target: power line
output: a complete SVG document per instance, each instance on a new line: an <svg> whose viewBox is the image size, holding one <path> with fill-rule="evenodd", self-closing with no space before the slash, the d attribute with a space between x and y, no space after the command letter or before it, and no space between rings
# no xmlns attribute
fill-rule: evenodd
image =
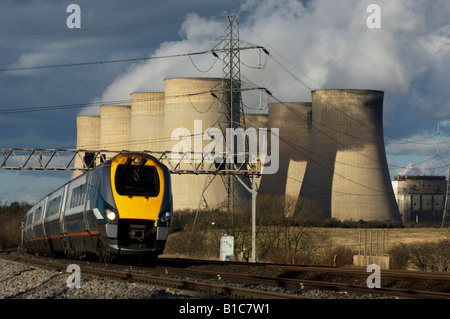
<svg viewBox="0 0 450 319"><path fill-rule="evenodd" d="M0 114L8 114L23 113L32 112L49 111L69 109L87 107L106 105L121 105L124 103L130 102L130 100L120 100L116 101L102 102L84 103L70 104L62 105L44 106L38 107L22 108L6 109L0 110Z"/></svg>
<svg viewBox="0 0 450 319"><path fill-rule="evenodd" d="M139 23L123 25L102 26L96 27L85 27L77 29L63 30L58 30L60 31L55 30L41 31L30 32L18 33L4 34L0 34L0 38L9 38L14 37L33 36L48 35L57 34L69 34L69 33L73 34L75 33L95 31L109 30L118 29L140 27L149 26L161 24L182 23L186 21L190 21L201 20L201 18L192 18L190 19L177 20L169 21L151 22L143 23Z"/></svg>
<svg viewBox="0 0 450 319"><path fill-rule="evenodd" d="M126 59L90 62L66 64L39 66L24 67L18 68L0 69L0 72L16 71L38 69L66 67L89 65L111 63L128 62L154 59L178 57L188 56L196 68L191 56L209 53L215 53L211 50L197 52L182 54L159 56L140 58ZM108 104L116 104L129 103L129 100L122 100L120 101L115 101L79 104L72 104L53 106L39 107L16 109L0 110L0 114L5 114L29 112L54 110L75 108L93 106L98 106ZM286 67L279 61L272 56L268 55L270 57L282 68L307 88L311 90L309 86L296 76ZM435 134L422 140L410 141L391 136L385 133L385 135L395 139L401 140L404 143L410 143L419 144L419 142L430 138L437 135ZM425 144L444 144L442 143L422 143ZM339 131L333 128L328 128L334 131L339 132ZM360 136L351 136L357 138L364 139ZM350 136L350 134L341 132L342 133ZM212 66L214 66L215 60L214 62ZM343 113L348 116L350 115Z"/></svg>
<svg viewBox="0 0 450 319"><path fill-rule="evenodd" d="M50 65L34 66L27 67L7 68L0 69L0 72L23 71L27 70L48 69L53 68L72 67L94 65L115 63L132 62L149 60L170 58L183 57L189 56L188 57L202 54L211 53L211 50L205 50L207 51L202 51L189 53L169 55L134 58L126 59L111 60L95 61L75 63L59 64Z"/></svg>
<svg viewBox="0 0 450 319"><path fill-rule="evenodd" d="M319 87L322 85L310 77L295 65L286 58L272 46L255 32L246 24L242 22L251 33L252 33L270 48L270 50L275 52L277 54L289 64L299 71L300 72L312 82L314 82L317 87ZM283 68L297 80L302 84L309 89L307 85L290 72L288 68L285 68L283 65ZM274 59L272 55L271 56L275 62L281 66L281 62L278 62L280 61Z"/></svg>
<svg viewBox="0 0 450 319"><path fill-rule="evenodd" d="M300 79L295 75L286 67L282 64L281 63L281 62L276 59L271 55L270 54L270 58L284 70L289 74L296 80L300 83L310 91L312 90L312 88L308 86L305 82Z"/></svg>
<svg viewBox="0 0 450 319"><path fill-rule="evenodd" d="M0 109L0 114L11 114L32 112L49 111L61 110L68 109L89 107L93 107L97 106L99 107L109 105L130 105L131 101L130 98L126 100L120 100L104 101L81 103L69 104L46 106L33 107L25 108L20 108ZM210 90L203 92L197 92L193 93L176 95L172 96L166 96L162 98L157 98L153 97L151 98L139 99L139 102L153 101L174 99L182 97L188 97L198 95L207 94L211 94Z"/></svg>

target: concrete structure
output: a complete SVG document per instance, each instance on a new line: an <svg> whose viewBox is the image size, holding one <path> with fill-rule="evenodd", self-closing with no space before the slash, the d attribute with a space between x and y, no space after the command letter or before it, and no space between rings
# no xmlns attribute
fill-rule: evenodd
<svg viewBox="0 0 450 319"><path fill-rule="evenodd" d="M390 265L390 257L385 253L387 253L386 249L388 242L389 235L386 229L358 229L358 254L353 256L353 265L360 267L366 267L372 264L376 264L382 269L389 269Z"/></svg>
<svg viewBox="0 0 450 319"><path fill-rule="evenodd" d="M312 120L310 148L307 167L300 195L316 201L321 207L325 218L335 218L339 220L399 220L400 216L392 188L387 163L383 136L382 113L384 92L380 91L366 90L317 90L312 92Z"/></svg>
<svg viewBox="0 0 450 319"><path fill-rule="evenodd" d="M101 119L100 128L100 149L109 150L129 150L131 109L131 106L127 105L105 105L100 107L100 115ZM107 154L107 160L111 157Z"/></svg>
<svg viewBox="0 0 450 319"><path fill-rule="evenodd" d="M170 135L164 131L164 108L165 96L164 92L139 92L131 94L131 108L130 131L130 135L129 146L130 150L137 151L150 150L163 151L163 141L170 139Z"/></svg>
<svg viewBox="0 0 450 319"><path fill-rule="evenodd" d="M215 93L216 97L209 93L213 90L220 89L222 78L174 78L165 80L164 134L170 136L175 133L180 132L174 136L174 140L169 140L164 143L164 149L170 151L175 147L177 152L192 152L196 154L191 160L201 160L201 154L206 146L213 141L203 134L209 128L219 128L219 119L225 127L229 127L229 122L222 114L221 93ZM204 199L207 205L212 208L220 206L227 197L227 192L221 177L217 176L211 181L212 176L204 175L172 175L172 185L174 209L198 209L205 185L209 185L204 195ZM190 163L182 163L188 167Z"/></svg>
<svg viewBox="0 0 450 319"><path fill-rule="evenodd" d="M260 190L260 194L272 194L285 196L286 200L286 209L285 213L292 213L297 201L306 169L309 149L312 109L312 103L270 103L268 106L268 128L279 128L279 168L276 174L263 175Z"/></svg>
<svg viewBox="0 0 450 319"><path fill-rule="evenodd" d="M312 103L272 103L268 105L268 114L246 114L245 128L279 128L279 171L272 175L263 175L258 182L260 194L271 194L285 196L291 207L285 206L285 213L291 213L292 203L301 203L300 197L316 201L323 211L323 217L344 220L399 220L400 216L389 176L383 138L382 116L383 92L367 90L318 90L312 92ZM226 95L222 89L222 78L174 78L165 80L165 92L137 92L131 94L131 106L108 105L100 107L100 116L77 117L77 149L84 149L173 151L181 155L185 152L197 154L189 159L192 163L181 163L188 168L199 164L203 151L208 147L212 148L217 143L226 151L225 140L218 140L209 129L214 128L218 131L230 126L230 117L224 101ZM173 175L174 209L197 209L200 203L213 207L223 206L228 194L225 185L226 177L206 175ZM237 182L237 189L235 193L237 198L248 198L250 194ZM235 112L233 121L237 120L239 115ZM267 152L271 153L269 139ZM433 196L433 205L438 205ZM220 147L216 147L214 151L220 151Z"/></svg>
<svg viewBox="0 0 450 319"><path fill-rule="evenodd" d="M246 128L250 127L257 128L268 128L269 123L269 119L268 114L261 113L248 113L250 114L245 114L245 123Z"/></svg>
<svg viewBox="0 0 450 319"><path fill-rule="evenodd" d="M374 264L379 266L381 268L379 269L389 270L390 268L390 257L388 256L370 256L358 255L354 255L353 258L353 265L357 267L362 267L367 268L367 266L372 265Z"/></svg>
<svg viewBox="0 0 450 319"><path fill-rule="evenodd" d="M395 195L403 222L442 222L443 213L445 201L445 194L447 186L446 176L409 176L397 175L392 183Z"/></svg>
<svg viewBox="0 0 450 319"><path fill-rule="evenodd" d="M100 116L79 116L76 118L77 132L77 144L76 148L83 150L95 150L99 149L100 145L100 126L101 120ZM80 158L76 156L74 167L79 168L83 166ZM81 171L75 171L72 177L74 178L82 173ZM83 152L83 156L85 155Z"/></svg>

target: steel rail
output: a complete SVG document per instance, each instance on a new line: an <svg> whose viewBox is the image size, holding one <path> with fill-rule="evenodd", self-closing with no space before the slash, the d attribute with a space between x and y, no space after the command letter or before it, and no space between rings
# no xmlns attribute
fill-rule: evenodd
<svg viewBox="0 0 450 319"><path fill-rule="evenodd" d="M178 268L190 266L205 265L213 265L224 266L231 265L247 267L262 268L267 268L294 273L311 272L326 273L334 275L340 275L358 277L363 277L367 278L369 274L365 268L340 268L328 266L298 265L275 264L269 263L259 263L231 262L231 263L220 261L195 260L170 258L159 258L156 260L158 267L165 267ZM394 270L382 269L381 274L382 278L387 278L391 279L404 280L431 281L450 282L450 272L429 272L405 270Z"/></svg>
<svg viewBox="0 0 450 319"><path fill-rule="evenodd" d="M450 293L409 289L387 288L371 288L345 283L274 277L268 277L239 273L170 267L159 265L149 268L135 267L132 273L129 269L122 271L104 269L103 263L98 267L83 266L81 261L80 265L83 274L87 275L106 277L118 280L123 280L157 286L157 287L194 292L209 296L221 296L231 298L267 298L312 299L301 295L295 294L309 289L315 289L335 291L343 291L367 294L380 294L403 297L414 299L450 299ZM347 269L327 267L301 266L248 264L238 263L242 266L245 265L249 267L277 267L282 270L297 271L318 271L343 275L367 277L368 273L358 269ZM20 257L14 260L39 265L44 268L61 271L67 267L67 263L56 262L52 260L34 259ZM285 293L271 292L254 289L229 286L233 283L243 285L261 285L293 290L293 293ZM428 280L439 281L441 273L437 274L425 274L417 272L405 274L413 280ZM213 280L216 283L210 283L174 278L177 277ZM391 271L390 275L397 276L406 272ZM136 269L141 270L152 274L136 273ZM186 261L177 260L182 264ZM208 262L202 260L203 264ZM395 279L402 280L396 276ZM445 279L449 276L445 274Z"/></svg>
<svg viewBox="0 0 450 319"><path fill-rule="evenodd" d="M221 280L227 282L232 282L250 285L265 285L296 290L311 289L319 289L335 291L343 291L368 294L382 294L394 296L398 296L412 298L419 298L423 299L430 298L441 298L450 299L450 293L392 288L369 288L366 286L360 286L351 284L331 282L326 282L311 280L284 278L276 278L232 273L212 271L196 270L189 269L165 268L159 268L158 270L167 274L197 276L200 278ZM367 273L364 274L367 278Z"/></svg>
<svg viewBox="0 0 450 319"><path fill-rule="evenodd" d="M382 269L381 274L382 278L402 280L432 281L450 282L450 273L438 272L424 272L403 270L394 270ZM360 268L356 269L352 269L331 267L300 266L276 265L270 265L268 264L264 267L268 267L285 270L285 271L306 272L324 272L334 274L353 276L364 277L369 276L365 269Z"/></svg>
<svg viewBox="0 0 450 319"><path fill-rule="evenodd" d="M83 265L79 265L81 274L101 277L125 281L145 284L164 289L169 288L182 291L189 291L197 293L210 297L220 297L246 299L248 298L255 299L312 299L307 297L291 294L287 294L246 288L236 287L226 285L214 284L188 280L165 277L121 271L90 267ZM46 260L19 258L18 262L24 262L31 265L50 270L61 272L67 267L67 264L56 262L50 262Z"/></svg>

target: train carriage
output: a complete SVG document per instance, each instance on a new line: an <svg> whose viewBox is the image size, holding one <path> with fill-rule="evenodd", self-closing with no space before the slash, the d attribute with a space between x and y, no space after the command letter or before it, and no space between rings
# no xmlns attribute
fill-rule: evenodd
<svg viewBox="0 0 450 319"><path fill-rule="evenodd" d="M169 232L169 226L173 211L170 173L167 167L150 155L139 153L121 153L97 167L77 177L41 200L27 212L24 224L24 244L27 251L43 255L62 254L71 257L83 256L89 254L104 258L120 255L132 255L154 257L163 252Z"/></svg>

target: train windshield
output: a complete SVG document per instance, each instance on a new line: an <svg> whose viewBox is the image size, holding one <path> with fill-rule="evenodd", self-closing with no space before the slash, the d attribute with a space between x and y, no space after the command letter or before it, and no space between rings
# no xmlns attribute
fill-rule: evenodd
<svg viewBox="0 0 450 319"><path fill-rule="evenodd" d="M157 170L155 166L131 165L127 164L119 164L116 171L115 182L116 190L119 195L132 196L156 197L159 193L159 178Z"/></svg>

